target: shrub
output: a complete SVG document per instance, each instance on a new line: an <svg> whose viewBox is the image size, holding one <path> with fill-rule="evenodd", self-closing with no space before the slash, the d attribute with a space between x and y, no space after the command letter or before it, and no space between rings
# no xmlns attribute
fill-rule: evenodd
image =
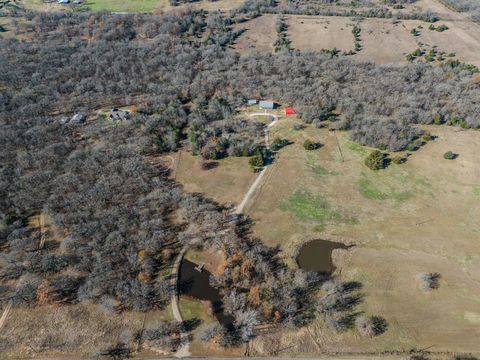
<svg viewBox="0 0 480 360"><path fill-rule="evenodd" d="M338 333L343 332L349 329L352 325L351 316L345 315L335 312L330 312L325 315L325 321L328 327Z"/></svg>
<svg viewBox="0 0 480 360"><path fill-rule="evenodd" d="M272 143L270 147L273 151L277 151L286 146L290 143L289 140L285 139L281 139L277 137L272 141Z"/></svg>
<svg viewBox="0 0 480 360"><path fill-rule="evenodd" d="M6 215L4 219L4 224L8 226L11 225L17 221L21 219L21 218L14 209L13 211L9 211Z"/></svg>
<svg viewBox="0 0 480 360"><path fill-rule="evenodd" d="M441 276L439 273L420 273L418 276L419 282L420 280L419 288L424 291L430 291L436 289L438 289L439 285L439 281Z"/></svg>
<svg viewBox="0 0 480 360"><path fill-rule="evenodd" d="M225 327L218 323L213 323L211 324L203 324L200 328L197 334L198 339L204 342L210 342L212 341L217 343L222 346L228 345L230 339L226 330Z"/></svg>
<svg viewBox="0 0 480 360"><path fill-rule="evenodd" d="M316 128L322 128L323 126L323 124L321 120L319 119L315 119L312 121L312 125Z"/></svg>
<svg viewBox="0 0 480 360"><path fill-rule="evenodd" d="M444 119L442 115L440 114L436 114L434 118L433 123L436 125L440 125L444 123Z"/></svg>
<svg viewBox="0 0 480 360"><path fill-rule="evenodd" d="M455 159L457 156L458 155L452 152L453 151L448 151L443 155L444 159L451 160Z"/></svg>
<svg viewBox="0 0 480 360"><path fill-rule="evenodd" d="M381 334L386 331L387 325L386 321L382 318L377 316L368 317L364 316L359 316L355 321L355 325L357 329L362 336L369 337L373 337Z"/></svg>
<svg viewBox="0 0 480 360"><path fill-rule="evenodd" d="M447 26L443 24L439 26L435 29L435 30L439 32L441 32L445 31L449 29L448 26Z"/></svg>
<svg viewBox="0 0 480 360"><path fill-rule="evenodd" d="M395 164L402 164L406 162L407 161L407 157L406 156L398 155L393 157L392 156L391 161Z"/></svg>
<svg viewBox="0 0 480 360"><path fill-rule="evenodd" d="M260 154L254 154L256 155L252 156L248 162L252 168L258 168L263 166L264 162L263 156Z"/></svg>
<svg viewBox="0 0 480 360"><path fill-rule="evenodd" d="M313 150L317 149L319 146L319 144L308 139L304 141L303 146L305 149L310 151Z"/></svg>
<svg viewBox="0 0 480 360"><path fill-rule="evenodd" d="M426 133L422 135L421 139L425 142L431 141L433 137L432 136L430 133Z"/></svg>
<svg viewBox="0 0 480 360"><path fill-rule="evenodd" d="M382 169L386 167L386 158L384 154L380 151L379 150L375 150L370 155L369 154L365 160L365 165L371 169L374 170L378 170Z"/></svg>

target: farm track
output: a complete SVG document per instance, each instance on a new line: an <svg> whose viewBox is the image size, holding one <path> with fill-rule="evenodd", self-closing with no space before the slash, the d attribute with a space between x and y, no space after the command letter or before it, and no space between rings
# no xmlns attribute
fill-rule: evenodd
<svg viewBox="0 0 480 360"><path fill-rule="evenodd" d="M12 302L10 301L5 308L1 317L0 318L0 331L4 325L5 324L9 314L12 306Z"/></svg>
<svg viewBox="0 0 480 360"><path fill-rule="evenodd" d="M247 203L255 192L259 185L266 172L267 168L265 165L260 172L258 176L248 190L243 199L236 209L236 214L241 214L243 211ZM269 129L275 125L278 121L278 117L275 115L267 113L254 113L250 115L250 117L259 116L268 116L273 118L273 120L267 127L265 131L265 143L267 150L269 147Z"/></svg>
<svg viewBox="0 0 480 360"><path fill-rule="evenodd" d="M172 289L171 302L173 315L176 321L183 323L183 319L178 304L179 300L178 285L179 272L181 263L183 258L188 248L186 244L177 256L173 265L171 275L171 285ZM175 357L182 358L190 356L189 345L189 336L185 329L184 325L182 323L181 338L181 346L179 350L175 353Z"/></svg>

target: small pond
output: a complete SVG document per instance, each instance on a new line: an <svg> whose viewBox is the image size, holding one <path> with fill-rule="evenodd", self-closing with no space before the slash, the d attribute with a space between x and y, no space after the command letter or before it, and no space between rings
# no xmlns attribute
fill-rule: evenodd
<svg viewBox="0 0 480 360"><path fill-rule="evenodd" d="M232 316L228 315L223 312L223 304L218 290L210 285L209 281L210 273L204 269L200 272L194 268L198 265L185 259L184 259L180 267L179 290L180 294L186 295L201 300L206 300L211 302L214 316L223 325L230 328L234 320Z"/></svg>
<svg viewBox="0 0 480 360"><path fill-rule="evenodd" d="M300 249L296 259L300 268L306 271L311 271L329 274L333 273L335 269L332 259L332 252L336 249L347 249L350 247L341 243L324 240L313 240L304 244Z"/></svg>

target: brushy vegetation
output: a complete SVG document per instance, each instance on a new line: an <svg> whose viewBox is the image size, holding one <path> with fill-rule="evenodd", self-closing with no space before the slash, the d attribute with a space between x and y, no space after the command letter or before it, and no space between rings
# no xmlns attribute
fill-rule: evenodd
<svg viewBox="0 0 480 360"><path fill-rule="evenodd" d="M439 288L439 281L441 277L442 276L438 273L421 273L417 276L420 283L419 286L421 290L425 291L429 291L434 290Z"/></svg>
<svg viewBox="0 0 480 360"><path fill-rule="evenodd" d="M291 45L290 47L291 42L288 38L288 32L287 34L288 26L286 20L282 17L278 17L276 21L276 24L277 38L274 44L275 53L276 52L278 52L286 50L286 51L291 50Z"/></svg>
<svg viewBox="0 0 480 360"><path fill-rule="evenodd" d="M386 156L382 152L378 150L373 150L365 159L365 165L372 170L377 170L384 169L386 166Z"/></svg>
<svg viewBox="0 0 480 360"><path fill-rule="evenodd" d="M290 144L290 141L287 139L283 139L276 137L272 142L270 146L271 150L276 151L277 151L286 146Z"/></svg>
<svg viewBox="0 0 480 360"><path fill-rule="evenodd" d="M316 142L312 141L308 139L304 141L303 145L304 149L310 151L318 149L320 146L320 144Z"/></svg>
<svg viewBox="0 0 480 360"><path fill-rule="evenodd" d="M443 155L444 159L450 160L454 160L458 155L451 151L448 151Z"/></svg>

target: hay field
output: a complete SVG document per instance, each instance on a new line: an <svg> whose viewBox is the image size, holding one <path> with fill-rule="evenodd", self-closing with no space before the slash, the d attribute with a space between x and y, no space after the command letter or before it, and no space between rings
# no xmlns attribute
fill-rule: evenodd
<svg viewBox="0 0 480 360"><path fill-rule="evenodd" d="M273 52L273 47L276 37L275 23L276 19L275 15L266 14L249 21L235 25L233 30L238 30L242 29L246 31L235 41L233 49L242 54L250 54L258 52Z"/></svg>
<svg viewBox="0 0 480 360"><path fill-rule="evenodd" d="M355 23L349 17L334 17L312 16L288 16L287 20L288 28L288 32L293 48L301 50L309 50L318 51L322 49L331 49L335 47L343 51L351 51L354 47L354 40L351 31Z"/></svg>

